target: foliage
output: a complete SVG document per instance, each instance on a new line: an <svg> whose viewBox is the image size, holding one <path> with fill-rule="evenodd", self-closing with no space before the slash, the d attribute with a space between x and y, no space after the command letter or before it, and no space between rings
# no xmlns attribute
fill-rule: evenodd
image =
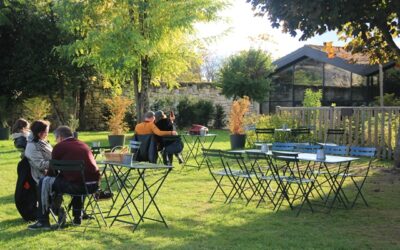
<svg viewBox="0 0 400 250"><path fill-rule="evenodd" d="M105 99L104 102L108 107L111 115L110 116L108 122L109 129L112 135L120 135L130 130L129 129L124 119L125 115L128 108L132 103L132 101L124 97L120 96L116 96L116 97L108 99Z"/></svg>
<svg viewBox="0 0 400 250"><path fill-rule="evenodd" d="M293 36L297 35L299 29L301 33L300 40L306 40L316 35L320 35L328 31L336 31L341 35L343 40L350 39L345 48L353 53L361 52L369 54L372 62L384 62L391 59L396 60L400 58L400 48L393 40L399 37L400 27L400 21L399 2L379 0L375 1L353 0L327 1L320 1L308 0L302 1L280 0L246 0L253 5L259 15L263 15L267 14L273 26L277 28L281 26L283 31L289 33Z"/></svg>
<svg viewBox="0 0 400 250"><path fill-rule="evenodd" d="M245 115L249 110L250 102L249 97L245 96L243 96L243 98L238 99L240 100L235 100L233 101L230 113L229 122L229 128L232 134L244 134L244 123Z"/></svg>
<svg viewBox="0 0 400 250"><path fill-rule="evenodd" d="M46 95L53 99L62 98L81 88L83 83L91 73L88 67L84 67L80 68L70 64L67 60L59 58L53 51L54 46L60 45L76 39L69 33L61 32L57 25L58 20L52 8L54 1L28 1L17 0L13 1L1 1L0 8L0 88L4 94L10 97L9 101L9 105L21 104L23 100L30 97Z"/></svg>
<svg viewBox="0 0 400 250"><path fill-rule="evenodd" d="M400 106L400 98L397 98L394 93L385 93L383 97L384 106ZM375 98L374 96L374 102L375 106L379 106L380 104L380 96L376 96Z"/></svg>
<svg viewBox="0 0 400 250"><path fill-rule="evenodd" d="M175 1L163 0L126 0L116 1L100 0L98 1L56 1L56 8L61 19L61 26L68 32L81 34L82 38L77 39L66 46L58 46L58 52L67 57L72 58L74 63L81 65L92 65L105 76L109 78L112 86L128 83L132 85L135 92L136 109L138 117L142 117L143 113L149 109L148 93L150 85L159 86L161 82L171 88L178 85L176 78L189 69L191 60L195 57L194 48L197 42L190 36L195 30L193 25L197 22L205 22L218 19L217 13L225 6L225 0L211 0L191 1L179 0Z"/></svg>
<svg viewBox="0 0 400 250"><path fill-rule="evenodd" d="M282 128L285 123L289 128L293 128L298 127L296 120L292 117L284 113L280 115L276 114L268 115L253 115L247 116L244 122L246 126L255 125L256 128ZM271 138L271 142L283 142L289 140L291 140L286 133L277 133ZM256 141L256 136L253 130L246 132L249 141Z"/></svg>
<svg viewBox="0 0 400 250"><path fill-rule="evenodd" d="M4 95L0 96L0 128L3 128L8 127L7 118L8 113L7 110L7 96L2 96Z"/></svg>
<svg viewBox="0 0 400 250"><path fill-rule="evenodd" d="M215 109L214 124L214 128L219 129L221 129L225 127L225 112L223 106L219 104L217 104L216 106L215 104Z"/></svg>
<svg viewBox="0 0 400 250"><path fill-rule="evenodd" d="M252 100L262 102L268 94L270 89L271 81L270 75L273 71L272 60L270 56L261 50L251 49L247 51L243 51L236 55L231 56L223 65L220 71L220 80L222 84L222 93L229 98L232 97L235 99L242 96L247 96Z"/></svg>
<svg viewBox="0 0 400 250"><path fill-rule="evenodd" d="M309 71L311 70L297 69L297 67L294 73L295 83L299 85L314 86L321 86L322 84L322 77L317 72Z"/></svg>
<svg viewBox="0 0 400 250"><path fill-rule="evenodd" d="M193 112L194 112L192 118L193 123L198 124L205 125L203 126L208 126L209 121L213 118L215 113L215 109L213 104L211 101L205 100L200 100L194 104L192 108Z"/></svg>
<svg viewBox="0 0 400 250"><path fill-rule="evenodd" d="M68 123L67 123L70 128L72 131L76 131L79 126L79 119L77 119L75 115L71 114L69 120L68 118Z"/></svg>
<svg viewBox="0 0 400 250"><path fill-rule="evenodd" d="M200 100L196 101L187 97L180 100L177 106L177 112L178 110L177 119L177 123L181 128L190 126L193 124L200 124L205 126L209 126L208 125L214 114L214 107L211 101L205 100Z"/></svg>
<svg viewBox="0 0 400 250"><path fill-rule="evenodd" d="M150 110L155 110L153 111L162 110L165 112L172 111L174 111L175 102L175 98L172 96L165 96L154 100L154 101L150 107Z"/></svg>
<svg viewBox="0 0 400 250"><path fill-rule="evenodd" d="M304 93L304 97L303 104L304 107L321 107L322 91L322 90L315 91L315 92L311 89L306 89Z"/></svg>
<svg viewBox="0 0 400 250"><path fill-rule="evenodd" d="M24 106L23 113L23 117L25 117L28 121L32 121L44 119L51 114L51 105L47 98L41 97L32 97L34 98L30 98L23 101L23 108Z"/></svg>

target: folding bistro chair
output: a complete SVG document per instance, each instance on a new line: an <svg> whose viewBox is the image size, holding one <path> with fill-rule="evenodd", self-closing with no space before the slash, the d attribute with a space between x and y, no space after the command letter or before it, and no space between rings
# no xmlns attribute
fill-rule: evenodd
<svg viewBox="0 0 400 250"><path fill-rule="evenodd" d="M294 138L296 142L300 142L303 136L304 137L306 135L310 135L311 131L310 128L298 128L296 129L292 129L291 132L292 137Z"/></svg>
<svg viewBox="0 0 400 250"><path fill-rule="evenodd" d="M345 131L344 129L328 129L326 135L324 143L328 143L333 145L337 145L336 142L338 139L340 144L344 142L342 141Z"/></svg>
<svg viewBox="0 0 400 250"><path fill-rule="evenodd" d="M228 174L225 170L222 165L221 158L221 150L213 149L208 149L202 148L203 156L205 159L206 164L210 173L210 174L216 183L216 186L213 191L209 199L211 201L217 190L220 190L223 194L225 198L225 202L227 201L229 197L227 192L224 188L224 183L222 182L224 178L227 179ZM230 186L229 184L230 189L232 188L231 184ZM226 183L225 186L226 188Z"/></svg>
<svg viewBox="0 0 400 250"><path fill-rule="evenodd" d="M276 205L275 198L277 193L275 188L274 190L271 184L277 183L276 178L274 175L274 172L271 166L269 165L266 153L260 152L246 151L247 158L250 162L252 170L255 174L258 181L257 190L254 194L260 194L259 200L257 204L257 208L263 200L264 202L266 196L275 210Z"/></svg>
<svg viewBox="0 0 400 250"><path fill-rule="evenodd" d="M237 194L240 198L245 198L248 205L257 189L256 188L257 184L255 178L255 173L251 171L246 164L244 158L243 154L238 152L221 152L222 162L225 170L228 174L227 176L231 182L232 186L231 190L228 195L228 202L232 202ZM250 190L250 194L246 191Z"/></svg>
<svg viewBox="0 0 400 250"><path fill-rule="evenodd" d="M275 151L294 151L295 147L296 144L294 143L288 143L278 142L274 142L272 145L272 150Z"/></svg>
<svg viewBox="0 0 400 250"><path fill-rule="evenodd" d="M298 144L296 145L295 146L295 150L296 152L307 153L317 153L318 148L319 149L322 149L322 146L320 145L310 145L302 144Z"/></svg>
<svg viewBox="0 0 400 250"><path fill-rule="evenodd" d="M97 191L90 193L86 185L84 170L84 161L74 160L50 160L50 165L53 170L57 172L74 172L79 173L81 178L84 189L81 193L62 193L67 194L72 197L76 197L82 200L82 211L88 215L88 219L84 231L85 232L89 225L91 219L94 217L100 229L101 225L97 215L100 215L104 224L107 225L104 217L100 207L98 203L98 198L96 195ZM62 226L58 220L56 220L55 215L50 207L50 212L52 216L57 222L58 228ZM64 205L64 207L67 212L68 218L72 219L69 213L71 206L70 204L67 209ZM89 198L85 207L84 203L85 197ZM98 212L95 212L97 208Z"/></svg>
<svg viewBox="0 0 400 250"><path fill-rule="evenodd" d="M276 178L279 182L279 186L281 195L278 198L276 211L278 211L285 199L292 210L294 209L294 203L296 200L300 200L300 206L298 211L297 216L299 215L305 203L307 203L313 213L313 209L310 201L308 198L310 194L313 189L315 180L314 179L304 178L300 175L295 173L300 173L299 164L298 153L290 152L278 152L272 151L273 155L273 160L269 156L270 161L270 165L273 166L275 173ZM283 162L286 163L282 166L279 162Z"/></svg>
<svg viewBox="0 0 400 250"><path fill-rule="evenodd" d="M350 177L350 178L356 189L356 195L354 199L351 203L351 207L352 209L360 196L364 203L367 207L369 206L362 192L362 189L368 176L372 163L376 155L377 150L373 147L356 147L352 146L354 147L350 147L350 156L357 157L365 157L369 158L368 166L364 167L356 168L353 165L348 173L343 174L345 178Z"/></svg>
<svg viewBox="0 0 400 250"><path fill-rule="evenodd" d="M256 142L254 143L266 143L272 141L267 138L274 134L275 130L274 128L256 128L255 130L256 138Z"/></svg>

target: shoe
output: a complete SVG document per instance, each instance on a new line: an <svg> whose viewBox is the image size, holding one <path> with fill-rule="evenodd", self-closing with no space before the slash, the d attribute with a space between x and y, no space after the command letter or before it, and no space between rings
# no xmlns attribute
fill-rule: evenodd
<svg viewBox="0 0 400 250"><path fill-rule="evenodd" d="M183 157L182 159L182 155L178 154L180 155L177 156L179 164L183 164L184 162Z"/></svg>
<svg viewBox="0 0 400 250"><path fill-rule="evenodd" d="M49 230L51 229L50 224L49 222L45 223L39 222L35 222L37 223L28 226L28 229L31 230Z"/></svg>
<svg viewBox="0 0 400 250"><path fill-rule="evenodd" d="M101 190L99 191L95 194L95 198L98 200L102 200L109 199L113 197L113 193L111 191L105 190Z"/></svg>
<svg viewBox="0 0 400 250"><path fill-rule="evenodd" d="M85 220L94 219L94 217L90 215L89 215L84 211L82 216L82 220Z"/></svg>
<svg viewBox="0 0 400 250"><path fill-rule="evenodd" d="M66 222L66 213L64 209L65 208L61 208L59 209L58 218L58 225L60 228L65 226Z"/></svg>
<svg viewBox="0 0 400 250"><path fill-rule="evenodd" d="M73 226L77 226L81 225L81 218L79 218L75 217L73 220L72 224Z"/></svg>

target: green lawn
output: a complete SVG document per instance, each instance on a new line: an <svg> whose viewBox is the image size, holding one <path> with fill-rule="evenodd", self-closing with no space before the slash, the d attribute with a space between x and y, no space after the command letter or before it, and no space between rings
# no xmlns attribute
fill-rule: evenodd
<svg viewBox="0 0 400 250"><path fill-rule="evenodd" d="M250 203L247 207L243 201L236 200L231 204L223 204L221 195L216 195L213 201L209 203L209 197L214 186L213 181L205 167L198 171L193 169L181 170L180 166L176 166L166 181L157 198L158 203L169 225L168 229L161 224L147 221L134 233L125 225L118 223L111 228L91 229L83 236L79 233L62 230L42 232L26 230L28 224L21 219L15 207L13 198L16 179L16 167L20 154L13 149L12 141L0 141L0 249L9 249L65 248L72 249L88 248L93 249L142 249L146 248L193 249L266 249L270 248L277 249L299 248L306 249L328 248L337 249L400 249L399 233L400 229L400 175L389 170L390 162L375 162L375 167L365 187L365 192L370 205L369 209L361 204L350 210L336 209L330 215L321 212L313 213L305 209L297 218L294 212L286 209L276 212L264 206L255 209L255 203ZM106 146L107 132L89 133L81 132L79 136L84 142L101 141ZM218 136L213 148L229 149L228 132L218 131ZM53 144L54 138L50 138Z"/></svg>

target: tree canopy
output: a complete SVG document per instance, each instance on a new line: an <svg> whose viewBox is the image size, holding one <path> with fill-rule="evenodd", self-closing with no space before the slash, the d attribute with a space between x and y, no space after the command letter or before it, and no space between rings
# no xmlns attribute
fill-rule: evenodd
<svg viewBox="0 0 400 250"><path fill-rule="evenodd" d="M306 0L299 1L285 0L246 0L251 3L259 15L268 15L269 19L272 23L273 27L281 27L283 31L289 33L293 36L296 36L298 31L301 31L300 40L306 40L316 35L320 35L328 31L337 31L343 40L351 39L346 45L346 49L354 53L359 52L369 55L373 63L400 59L400 49L394 39L399 37L400 27L400 1L396 0Z"/></svg>
<svg viewBox="0 0 400 250"><path fill-rule="evenodd" d="M141 119L143 113L149 108L148 91L150 84L157 86L164 82L168 87L177 86L176 78L188 69L195 56L194 49L195 42L190 35L194 32L193 25L197 22L214 20L218 18L217 12L225 6L225 0L201 0L195 1L177 0L173 1L165 0L127 0L115 1L100 0L96 1L61 1L56 5L60 14L62 27L70 32L79 33L81 38L65 46L61 46L57 49L62 55L66 55L79 65L92 65L100 72L109 79L113 85L128 84L134 87L137 117Z"/></svg>
<svg viewBox="0 0 400 250"><path fill-rule="evenodd" d="M270 75L274 69L270 55L259 49L249 49L251 50L241 52L232 56L225 62L220 71L220 80L222 84L222 93L229 98L232 97L236 99L247 95L252 100L262 102L268 94L270 89L271 83Z"/></svg>

